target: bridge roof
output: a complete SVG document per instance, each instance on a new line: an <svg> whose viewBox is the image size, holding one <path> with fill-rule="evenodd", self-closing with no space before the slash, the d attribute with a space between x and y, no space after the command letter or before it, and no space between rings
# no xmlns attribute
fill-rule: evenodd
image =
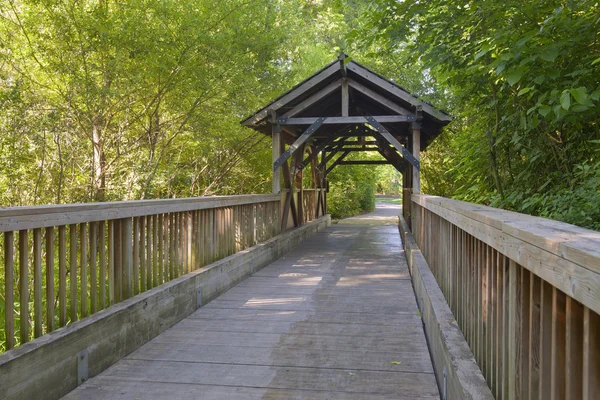
<svg viewBox="0 0 600 400"><path fill-rule="evenodd" d="M244 125L270 136L273 124L287 118L292 118L302 124L288 126L284 130L289 136L283 139L291 143L313 120L306 117L339 117L343 115L344 93L342 87L346 85L348 111L346 116L388 116L392 117L405 116L404 120L389 118L381 124L406 147L411 131L411 123L418 119L421 127L421 148L424 149L440 132L442 127L452 121L452 117L410 94L407 90L355 61L350 60L343 52L340 57L277 98L241 122ZM336 124L332 119L327 125L323 125L314 136L317 142L332 136L353 136L350 132L356 132L363 124L355 120L338 118Z"/></svg>

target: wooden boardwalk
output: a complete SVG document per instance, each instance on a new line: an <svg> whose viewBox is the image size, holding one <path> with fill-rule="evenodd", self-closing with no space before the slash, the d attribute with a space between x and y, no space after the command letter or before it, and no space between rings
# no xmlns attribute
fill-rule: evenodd
<svg viewBox="0 0 600 400"><path fill-rule="evenodd" d="M382 204L375 213L355 219L346 220L316 235L289 253L222 295L93 379L89 380L68 395L64 399L409 399L440 399L424 334L394 217L399 211L396 206Z"/></svg>

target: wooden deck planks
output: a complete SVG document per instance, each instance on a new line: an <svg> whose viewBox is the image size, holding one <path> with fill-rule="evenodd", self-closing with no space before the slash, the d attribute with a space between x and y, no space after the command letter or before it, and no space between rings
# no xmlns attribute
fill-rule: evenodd
<svg viewBox="0 0 600 400"><path fill-rule="evenodd" d="M89 380L64 398L69 399L157 398L234 399L385 399L439 399L439 394L405 261L401 253L400 240L396 226L366 226L363 215L360 225L345 224L332 227L308 240L294 250L202 308L93 379Z"/></svg>

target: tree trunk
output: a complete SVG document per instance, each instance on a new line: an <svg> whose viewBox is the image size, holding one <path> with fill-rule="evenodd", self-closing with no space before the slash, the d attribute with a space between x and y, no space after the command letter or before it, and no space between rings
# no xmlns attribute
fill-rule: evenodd
<svg viewBox="0 0 600 400"><path fill-rule="evenodd" d="M93 161L93 178L92 197L94 201L104 201L106 196L106 160L103 145L104 145L101 130L99 118L94 118L92 126Z"/></svg>

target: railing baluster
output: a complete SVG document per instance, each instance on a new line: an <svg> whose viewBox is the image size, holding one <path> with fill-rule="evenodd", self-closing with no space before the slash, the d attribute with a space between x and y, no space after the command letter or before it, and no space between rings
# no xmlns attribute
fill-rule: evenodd
<svg viewBox="0 0 600 400"><path fill-rule="evenodd" d="M106 243L105 222L101 221L99 225L99 229L100 257L99 273L100 279L100 308L105 309L107 305L106 290L107 263L106 257L107 247L110 251L110 245Z"/></svg>
<svg viewBox="0 0 600 400"><path fill-rule="evenodd" d="M88 241L87 234L87 225L84 223L80 223L80 234L79 236L81 249L80 250L80 256L81 276L80 289L81 311L81 317L83 318L88 315L88 290L87 273L88 269L87 262L87 245Z"/></svg>
<svg viewBox="0 0 600 400"><path fill-rule="evenodd" d="M40 337L43 333L42 320L43 318L42 303L42 234L40 227L33 230L33 250L34 284L34 338Z"/></svg>
<svg viewBox="0 0 600 400"><path fill-rule="evenodd" d="M28 264L28 230L19 230L19 280L20 302L19 314L20 326L20 342L23 344L29 341L29 294L28 285L29 281Z"/></svg>
<svg viewBox="0 0 600 400"><path fill-rule="evenodd" d="M66 226L59 226L59 300L59 326L62 327L66 325L67 319L67 288L66 279L67 273L66 262L67 258L66 251Z"/></svg>
<svg viewBox="0 0 600 400"><path fill-rule="evenodd" d="M48 333L54 331L55 327L54 320L55 311L54 296L54 265L55 267L54 258L54 227L48 227L45 234L46 244L46 260L45 264L46 270L46 325Z"/></svg>
<svg viewBox="0 0 600 400"><path fill-rule="evenodd" d="M90 222L89 227L89 261L90 283L90 296L91 314L97 313L98 309L97 294L98 292L97 277L97 248L98 240L97 242L98 224L95 222Z"/></svg>
<svg viewBox="0 0 600 400"><path fill-rule="evenodd" d="M115 243L115 220L109 220L108 223L108 283L108 305L110 306L115 303L115 281L114 277L115 273L115 256L116 252Z"/></svg>
<svg viewBox="0 0 600 400"><path fill-rule="evenodd" d="M133 260L132 258L133 266L133 275L132 279L133 287L133 295L136 295L140 293L139 266L140 256L140 242L139 244L140 229L139 231L140 225L139 218L135 217L133 221Z"/></svg>
<svg viewBox="0 0 600 400"><path fill-rule="evenodd" d="M87 218L88 212L65 217L73 212L71 206L63 212L53 212L52 218L58 222L56 226L48 226L48 219L40 219L40 227L28 220L27 226L16 221L17 229L3 233L4 257L0 260L3 264L5 281L2 289L5 305L0 321L5 334L3 349L9 349L96 313L100 310L234 253L268 239L278 232L280 203L279 195L253 203L248 201L223 203L216 207L206 207L200 201L198 208L172 207L173 212L128 216L128 207L118 213L106 213L107 219ZM18 243L15 243L14 232L18 232ZM308 208L310 199L308 193L305 202ZM34 212L33 221L39 215Z"/></svg>
<svg viewBox="0 0 600 400"><path fill-rule="evenodd" d="M6 340L5 347L8 351L13 348L15 344L14 337L14 286L14 233L10 231L4 233L4 261L5 283L5 289L4 293L5 301L5 334Z"/></svg>

